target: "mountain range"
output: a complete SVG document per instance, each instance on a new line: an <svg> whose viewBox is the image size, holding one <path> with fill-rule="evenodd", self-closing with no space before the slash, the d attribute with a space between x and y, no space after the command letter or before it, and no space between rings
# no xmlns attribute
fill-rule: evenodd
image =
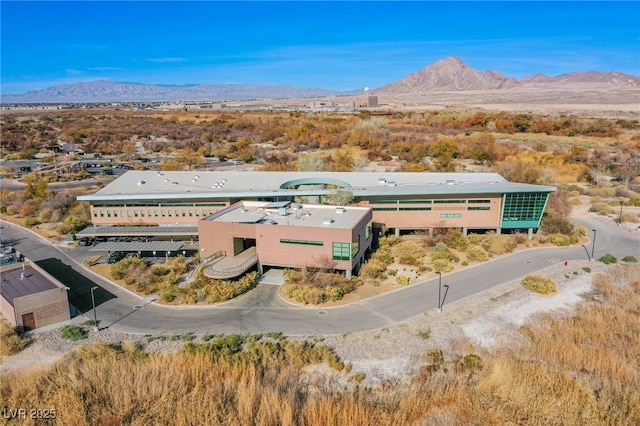
<svg viewBox="0 0 640 426"><path fill-rule="evenodd" d="M20 94L2 95L0 102L4 104L23 103L80 103L103 102L161 102L184 101L228 101L237 100L303 98L351 95L361 92L357 90L344 92L315 88L307 88L285 85L227 84L161 85L116 82L100 80L59 86ZM508 77L496 71L480 72L468 66L459 57L453 56L433 63L401 79L374 90L375 95L398 95L414 93L458 92L467 91L497 91L513 89L570 89L596 87L607 87L619 89L630 88L640 88L640 77L614 72L580 72L551 77L539 74L519 79Z"/></svg>

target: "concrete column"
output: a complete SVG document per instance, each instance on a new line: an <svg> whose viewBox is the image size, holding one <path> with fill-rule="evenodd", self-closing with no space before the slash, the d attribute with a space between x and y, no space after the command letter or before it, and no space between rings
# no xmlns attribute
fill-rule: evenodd
<svg viewBox="0 0 640 426"><path fill-rule="evenodd" d="M399 228L395 228L395 236L398 237L400 236L400 230Z"/></svg>
<svg viewBox="0 0 640 426"><path fill-rule="evenodd" d="M260 262L257 262L257 270L260 276L264 275L263 274L263 268Z"/></svg>
<svg viewBox="0 0 640 426"><path fill-rule="evenodd" d="M468 228L464 227L463 226L462 231L463 235L466 237L468 234Z"/></svg>
<svg viewBox="0 0 640 426"><path fill-rule="evenodd" d="M429 238L433 238L434 232L433 228L428 228L428 232Z"/></svg>
<svg viewBox="0 0 640 426"><path fill-rule="evenodd" d="M528 228L528 239L531 240L532 240L533 236L533 228Z"/></svg>
<svg viewBox="0 0 640 426"><path fill-rule="evenodd" d="M347 279L351 279L352 277L352 270L347 270L346 273L346 277Z"/></svg>
<svg viewBox="0 0 640 426"><path fill-rule="evenodd" d="M501 228L496 228L496 234L499 235L501 234Z"/></svg>

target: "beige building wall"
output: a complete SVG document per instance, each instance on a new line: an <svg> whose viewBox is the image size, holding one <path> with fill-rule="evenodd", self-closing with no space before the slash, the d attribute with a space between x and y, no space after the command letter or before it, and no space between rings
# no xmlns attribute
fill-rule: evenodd
<svg viewBox="0 0 640 426"><path fill-rule="evenodd" d="M68 320L70 319L69 303L66 290L62 287L53 289L34 294L21 297L14 299L14 306L16 325L23 325L22 320L22 315L33 313L35 318L35 324L37 328Z"/></svg>

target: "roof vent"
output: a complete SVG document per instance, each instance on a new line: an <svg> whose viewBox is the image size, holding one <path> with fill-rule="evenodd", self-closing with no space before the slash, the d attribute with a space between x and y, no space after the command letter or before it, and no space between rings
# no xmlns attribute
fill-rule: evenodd
<svg viewBox="0 0 640 426"><path fill-rule="evenodd" d="M334 219L330 218L325 218L322 223L324 224L322 225L331 225L334 221Z"/></svg>
<svg viewBox="0 0 640 426"><path fill-rule="evenodd" d="M311 212L308 211L304 213L304 216L311 216Z"/></svg>
<svg viewBox="0 0 640 426"><path fill-rule="evenodd" d="M449 185L453 185L455 184L455 180L449 179L450 180L446 180L446 184Z"/></svg>
<svg viewBox="0 0 640 426"><path fill-rule="evenodd" d="M169 179L167 178L166 177L164 181L167 183L169 182Z"/></svg>
<svg viewBox="0 0 640 426"><path fill-rule="evenodd" d="M388 186L393 186L393 187L397 186L397 183L394 181L387 181L386 184Z"/></svg>
<svg viewBox="0 0 640 426"><path fill-rule="evenodd" d="M141 185L145 184L145 181L143 180L139 180L137 183L137 185Z"/></svg>
<svg viewBox="0 0 640 426"><path fill-rule="evenodd" d="M378 181L379 184L383 185L387 183L387 182L386 178L379 178Z"/></svg>
<svg viewBox="0 0 640 426"><path fill-rule="evenodd" d="M346 211L347 210L343 207L336 207L336 209L335 210L337 214L345 213Z"/></svg>

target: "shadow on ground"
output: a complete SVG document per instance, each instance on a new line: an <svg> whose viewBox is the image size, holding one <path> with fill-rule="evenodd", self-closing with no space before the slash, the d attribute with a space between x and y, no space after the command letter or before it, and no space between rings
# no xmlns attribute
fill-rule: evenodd
<svg viewBox="0 0 640 426"><path fill-rule="evenodd" d="M53 258L49 258L34 262L39 266L61 282L70 289L68 293L70 303L78 310L82 312L88 312L93 308L91 297L91 288L98 285L97 284L58 259ZM94 292L95 302L97 306L117 296L99 286Z"/></svg>

